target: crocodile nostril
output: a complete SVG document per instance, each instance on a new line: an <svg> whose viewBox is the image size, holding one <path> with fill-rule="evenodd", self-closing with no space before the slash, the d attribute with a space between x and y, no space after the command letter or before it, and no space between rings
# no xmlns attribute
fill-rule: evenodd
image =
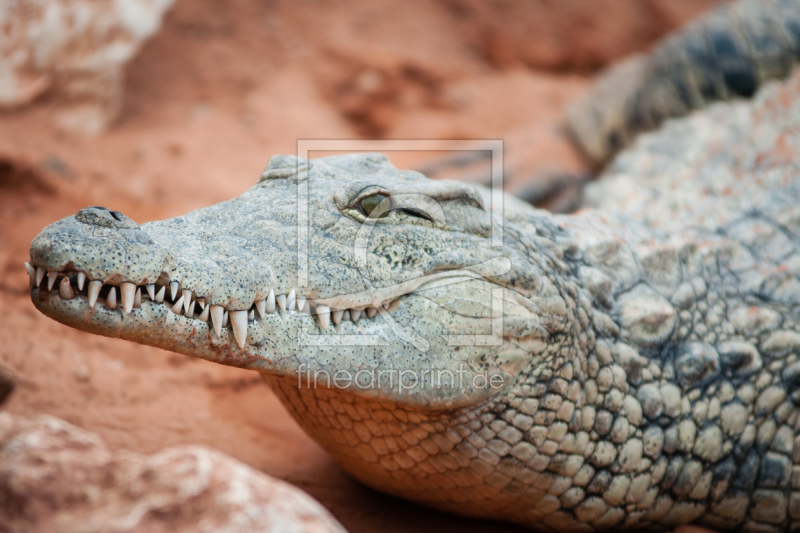
<svg viewBox="0 0 800 533"><path fill-rule="evenodd" d="M91 225L111 228L128 229L133 229L139 227L136 223L120 212L111 210L105 207L99 206L90 206L79 211L74 217L79 221Z"/></svg>

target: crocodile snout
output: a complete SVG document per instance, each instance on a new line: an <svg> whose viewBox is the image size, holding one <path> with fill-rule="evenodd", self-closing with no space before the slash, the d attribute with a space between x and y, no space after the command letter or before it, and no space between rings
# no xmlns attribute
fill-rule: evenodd
<svg viewBox="0 0 800 533"><path fill-rule="evenodd" d="M79 210L74 216L67 217L48 226L33 240L30 250L32 266L48 272L82 272L91 280L100 280L105 283L127 281L141 284L154 282L169 261L167 251L155 243L144 228L120 212L96 205Z"/></svg>
<svg viewBox="0 0 800 533"><path fill-rule="evenodd" d="M130 229L135 229L139 225L119 211L113 211L105 207L99 206L90 206L79 211L75 216L76 220L86 224L109 228Z"/></svg>

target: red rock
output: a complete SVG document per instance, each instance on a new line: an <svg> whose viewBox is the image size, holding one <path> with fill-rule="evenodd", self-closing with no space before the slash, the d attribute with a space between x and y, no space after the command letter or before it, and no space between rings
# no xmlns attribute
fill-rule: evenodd
<svg viewBox="0 0 800 533"><path fill-rule="evenodd" d="M125 451L113 452L96 436L54 417L44 416L29 418L0 412L0 530L34 532L190 532L308 532L321 533L345 531L323 507L299 489L257 471L215 450L198 446L172 447L150 456Z"/></svg>
<svg viewBox="0 0 800 533"><path fill-rule="evenodd" d="M65 129L95 134L106 128L117 116L121 108L123 87L123 69L147 39L159 29L162 16L174 0L125 0L114 2L99 0L76 2L69 0L50 0L44 1L19 0L8 3L0 10L0 25L3 29L3 38L0 42L0 108L12 108L28 104L49 91L58 106L56 121Z"/></svg>

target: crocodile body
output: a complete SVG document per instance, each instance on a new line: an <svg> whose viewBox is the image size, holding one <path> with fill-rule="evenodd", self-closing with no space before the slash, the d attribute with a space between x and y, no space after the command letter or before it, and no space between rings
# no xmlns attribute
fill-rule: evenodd
<svg viewBox="0 0 800 533"><path fill-rule="evenodd" d="M118 212L92 207L46 227L31 245L31 299L39 311L69 326L261 372L299 424L351 474L379 490L454 513L518 522L542 530L587 531L615 528L656 529L695 522L723 530L789 531L800 525L800 360L800 183L795 155L800 144L800 77L785 86L766 88L756 101L720 104L644 138L638 149L624 154L587 196L596 206L572 215L552 215L506 197L503 207L485 191L396 169L379 155L336 156L308 161L290 156L274 156L256 185L237 198L172 219L139 225Z"/></svg>
<svg viewBox="0 0 800 533"><path fill-rule="evenodd" d="M768 80L786 78L800 57L800 0L737 0L693 21L682 31L660 42L650 54L637 56L611 68L591 92L568 111L567 120L572 137L587 157L597 164L605 163L620 149L630 144L639 133L655 129L667 118L678 117L717 101L740 97L750 97Z"/></svg>

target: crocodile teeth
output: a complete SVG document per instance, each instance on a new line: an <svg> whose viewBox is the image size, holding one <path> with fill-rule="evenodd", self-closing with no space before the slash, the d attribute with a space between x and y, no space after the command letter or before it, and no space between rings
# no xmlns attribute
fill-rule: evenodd
<svg viewBox="0 0 800 533"><path fill-rule="evenodd" d="M178 314L180 314L183 306L184 298L182 295L175 303L171 308L172 312Z"/></svg>
<svg viewBox="0 0 800 533"><path fill-rule="evenodd" d="M155 285L153 284L148 284L145 286L148 294L151 300L151 301L155 301Z"/></svg>
<svg viewBox="0 0 800 533"><path fill-rule="evenodd" d="M304 312L306 305L306 297L304 296L300 296L296 298L296 303L297 311L300 312Z"/></svg>
<svg viewBox="0 0 800 533"><path fill-rule="evenodd" d="M162 286L158 293L157 294L154 300L157 303L163 303L165 296L166 290L166 286Z"/></svg>
<svg viewBox="0 0 800 533"><path fill-rule="evenodd" d="M248 321L251 321L255 319L255 314L254 310L250 310L248 314L247 313Z"/></svg>
<svg viewBox="0 0 800 533"><path fill-rule="evenodd" d="M36 287L40 286L44 276L45 272L45 270L41 267L37 267L36 272Z"/></svg>
<svg viewBox="0 0 800 533"><path fill-rule="evenodd" d="M184 301L184 312L188 313L188 309L190 304L192 300L192 291L189 289L183 289L182 292L182 297Z"/></svg>
<svg viewBox="0 0 800 533"><path fill-rule="evenodd" d="M60 283L59 290L59 294L62 299L67 300L74 298L74 293L71 287L70 282L68 277L64 277Z"/></svg>
<svg viewBox="0 0 800 533"><path fill-rule="evenodd" d="M269 313L274 313L275 311L275 305L276 301L275 299L274 290L271 289L267 299L266 302L266 311Z"/></svg>
<svg viewBox="0 0 800 533"><path fill-rule="evenodd" d="M101 289L103 284L100 280L93 280L89 282L88 289L88 304L90 308L94 307L99 295Z"/></svg>
<svg viewBox="0 0 800 533"><path fill-rule="evenodd" d="M350 311L351 320L354 322L358 321L361 316L362 312L361 310L357 310L355 309Z"/></svg>
<svg viewBox="0 0 800 533"><path fill-rule="evenodd" d="M375 317L377 313L377 309L374 307L370 307L366 309L366 313L369 318L371 318Z"/></svg>
<svg viewBox="0 0 800 533"><path fill-rule="evenodd" d="M36 269L31 265L27 262L24 263L27 272L29 276L31 285L34 286L35 281L36 277Z"/></svg>
<svg viewBox="0 0 800 533"><path fill-rule="evenodd" d="M185 316L191 318L194 314L196 303L195 301L192 301L189 306L188 309L185 309Z"/></svg>
<svg viewBox="0 0 800 533"><path fill-rule="evenodd" d="M47 286L48 291L52 289L57 278L60 272L56 271L52 271L47 273L47 279L48 277Z"/></svg>
<svg viewBox="0 0 800 533"><path fill-rule="evenodd" d="M286 310L289 311L294 311L296 307L296 298L295 291L293 288L288 295L287 297Z"/></svg>
<svg viewBox="0 0 800 533"><path fill-rule="evenodd" d="M86 277L85 273L83 272L78 272L77 277L77 283L78 289L82 291L85 283Z"/></svg>
<svg viewBox="0 0 800 533"><path fill-rule="evenodd" d="M116 288L112 285L106 298L106 306L108 309L115 310L117 307L117 301Z"/></svg>
<svg viewBox="0 0 800 533"><path fill-rule="evenodd" d="M351 319L351 317L350 310L345 310L342 316L342 321L350 321Z"/></svg>
<svg viewBox="0 0 800 533"><path fill-rule="evenodd" d="M179 285L177 281L172 281L169 284L170 288L170 292L171 298L174 301L177 296L178 289Z"/></svg>
<svg viewBox="0 0 800 533"><path fill-rule="evenodd" d="M342 319L344 312L344 310L338 310L334 311L332 316L334 324L338 325Z"/></svg>
<svg viewBox="0 0 800 533"><path fill-rule="evenodd" d="M140 286L139 288L138 286L134 296L133 307L134 308L140 308L141 306L141 301L142 295Z"/></svg>
<svg viewBox="0 0 800 533"><path fill-rule="evenodd" d="M318 315L320 325L320 329L324 330L328 328L330 319L330 309L326 306L319 305L316 310Z"/></svg>
<svg viewBox="0 0 800 533"><path fill-rule="evenodd" d="M265 316L266 300L259 300L255 302L256 311L257 309L259 316L262 320Z"/></svg>
<svg viewBox="0 0 800 533"><path fill-rule="evenodd" d="M235 340L240 349L244 349L246 341L248 317L248 310L240 310L238 311L230 311L229 315L231 322Z"/></svg>
<svg viewBox="0 0 800 533"><path fill-rule="evenodd" d="M283 295L277 295L276 300L279 306L282 311L286 311L286 295L281 294Z"/></svg>
<svg viewBox="0 0 800 533"><path fill-rule="evenodd" d="M204 307L202 312L199 316L199 320L203 322L207 322L209 317L209 314L211 306L210 305Z"/></svg>
<svg viewBox="0 0 800 533"><path fill-rule="evenodd" d="M224 327L227 327L229 320L229 314L227 310L224 313L222 323Z"/></svg>
<svg viewBox="0 0 800 533"><path fill-rule="evenodd" d="M132 309L134 297L136 289L136 285L132 283L128 282L122 282L120 285L121 300L122 306L124 313L130 313Z"/></svg>
<svg viewBox="0 0 800 533"><path fill-rule="evenodd" d="M209 305L210 310L210 314L214 331L217 337L221 336L221 330L223 325L224 309L222 306L216 305Z"/></svg>

